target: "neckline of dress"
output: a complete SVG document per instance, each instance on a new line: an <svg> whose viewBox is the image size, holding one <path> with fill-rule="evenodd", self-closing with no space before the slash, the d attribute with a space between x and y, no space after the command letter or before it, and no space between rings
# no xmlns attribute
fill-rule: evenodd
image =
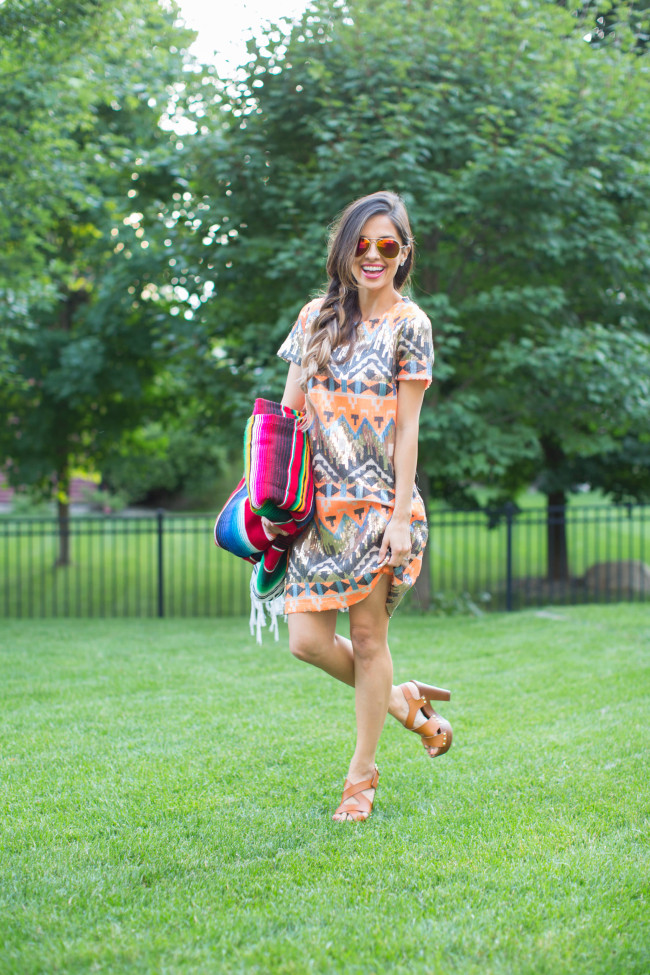
<svg viewBox="0 0 650 975"><path fill-rule="evenodd" d="M411 300L406 296L400 296L398 300L385 312L382 314L372 318L364 318L357 321L357 326L369 323L380 321L386 318L396 307L402 303L407 303Z"/></svg>

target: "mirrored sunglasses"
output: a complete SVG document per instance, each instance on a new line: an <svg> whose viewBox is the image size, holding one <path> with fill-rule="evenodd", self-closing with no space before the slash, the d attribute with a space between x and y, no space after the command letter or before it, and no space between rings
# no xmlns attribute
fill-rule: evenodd
<svg viewBox="0 0 650 975"><path fill-rule="evenodd" d="M398 241L390 236L378 238L369 238L365 236L360 236L358 242L356 252L356 256L361 256L369 250L371 243L375 243L378 251L380 255L388 259L393 259L398 256L403 245Z"/></svg>

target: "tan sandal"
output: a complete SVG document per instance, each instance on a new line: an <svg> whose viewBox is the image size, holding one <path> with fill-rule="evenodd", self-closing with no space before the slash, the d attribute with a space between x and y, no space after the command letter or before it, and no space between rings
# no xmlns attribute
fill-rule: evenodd
<svg viewBox="0 0 650 975"><path fill-rule="evenodd" d="M378 788L379 770L376 765L371 779L356 783L352 783L346 778L341 802L333 816L340 814L347 814L355 821L363 821L370 817L375 799L371 800L363 794L365 790ZM353 798L357 801L346 804L346 800Z"/></svg>
<svg viewBox="0 0 650 975"><path fill-rule="evenodd" d="M421 736L424 748L432 758L442 755L450 749L452 742L452 729L450 723L436 712L431 706L431 700L450 700L450 691L416 681L409 682L399 685L409 707L409 714L403 726ZM418 710L422 712L428 720L416 728L413 726ZM415 684L421 697L415 699L409 689L408 683ZM432 755L428 748L436 748Z"/></svg>

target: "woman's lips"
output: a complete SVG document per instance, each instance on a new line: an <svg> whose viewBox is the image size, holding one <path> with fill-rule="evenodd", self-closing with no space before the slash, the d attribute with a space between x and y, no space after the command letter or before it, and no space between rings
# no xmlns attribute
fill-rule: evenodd
<svg viewBox="0 0 650 975"><path fill-rule="evenodd" d="M384 272L385 268L382 266L362 266L362 271L365 276L371 279L376 279L381 276Z"/></svg>

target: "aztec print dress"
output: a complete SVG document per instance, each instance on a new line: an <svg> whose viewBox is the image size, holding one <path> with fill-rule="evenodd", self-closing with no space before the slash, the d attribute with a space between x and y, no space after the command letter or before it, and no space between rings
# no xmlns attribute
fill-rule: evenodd
<svg viewBox="0 0 650 975"><path fill-rule="evenodd" d="M401 298L383 317L361 322L357 327L357 340L352 357L346 362L347 345L334 350L328 373L312 378L308 390L315 412L309 431L313 454L316 511L313 521L292 547L286 581L285 613L346 609L365 598L378 582L381 574L393 574L386 606L389 616L419 575L428 532L423 501L414 487L411 511L411 558L407 566L378 568L378 555L384 531L394 509L394 481L393 458L396 430L397 382L414 379L431 382L433 355L431 323L422 310L409 298ZM290 334L277 353L288 362L301 363L305 332L321 310L322 297L304 306Z"/></svg>

